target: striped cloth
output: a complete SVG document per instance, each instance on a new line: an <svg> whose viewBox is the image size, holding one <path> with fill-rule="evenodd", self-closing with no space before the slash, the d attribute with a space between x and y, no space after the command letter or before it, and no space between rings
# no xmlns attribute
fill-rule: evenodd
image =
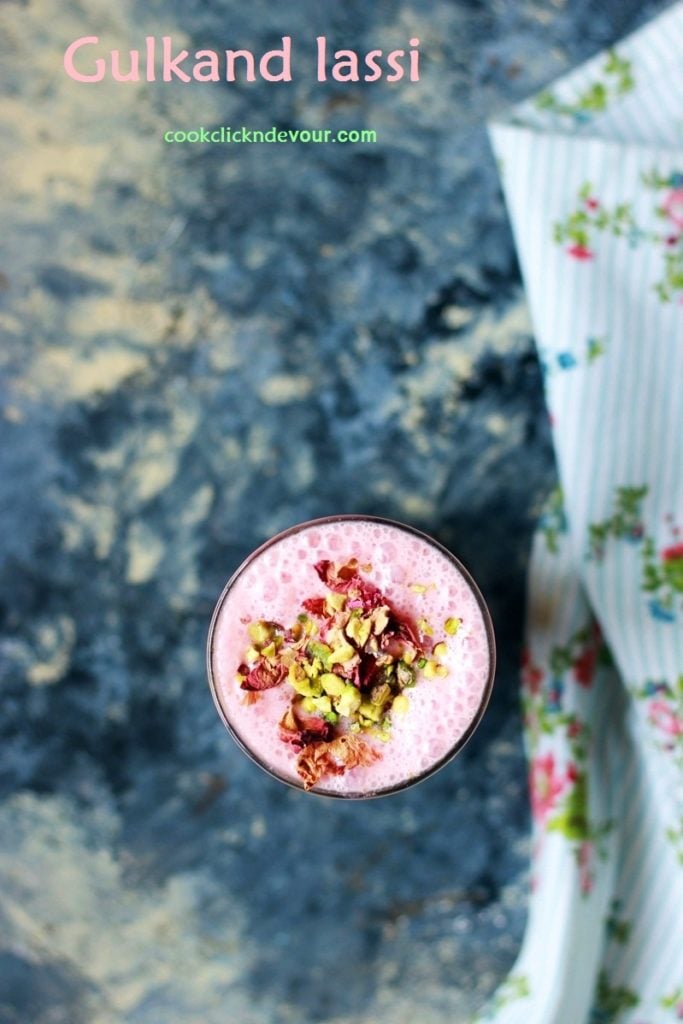
<svg viewBox="0 0 683 1024"><path fill-rule="evenodd" d="M544 375L561 487L551 495L534 541L530 574L528 628L522 686L534 827L531 901L527 931L517 964L480 1019L505 1024L662 1024L683 1017L683 5L679 2L611 52L603 53L490 127L514 231Z"/></svg>

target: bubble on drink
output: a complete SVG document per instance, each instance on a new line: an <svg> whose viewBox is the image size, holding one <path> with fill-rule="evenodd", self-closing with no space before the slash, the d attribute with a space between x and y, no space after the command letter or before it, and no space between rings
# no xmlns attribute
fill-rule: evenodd
<svg viewBox="0 0 683 1024"><path fill-rule="evenodd" d="M218 603L209 634L208 665L212 691L221 717L242 748L264 769L286 783L326 795L361 798L393 792L432 774L462 747L480 720L491 692L495 659L493 633L487 609L471 577L459 562L434 540L402 524L368 517L342 516L297 526L274 538L251 556L233 576Z"/></svg>

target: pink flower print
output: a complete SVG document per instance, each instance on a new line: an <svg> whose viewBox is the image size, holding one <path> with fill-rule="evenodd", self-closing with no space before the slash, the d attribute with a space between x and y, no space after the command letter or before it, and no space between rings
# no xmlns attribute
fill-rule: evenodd
<svg viewBox="0 0 683 1024"><path fill-rule="evenodd" d="M665 578L670 585L676 592L683 593L683 543L678 542L673 545L665 549L661 552L662 568Z"/></svg>
<svg viewBox="0 0 683 1024"><path fill-rule="evenodd" d="M579 721L575 720L570 722L567 728L567 734L569 738L575 738L581 733L582 729L582 725Z"/></svg>
<svg viewBox="0 0 683 1024"><path fill-rule="evenodd" d="M542 823L553 808L566 783L566 779L559 775L556 769L554 755L550 753L532 760L530 772L530 782L532 813L534 820Z"/></svg>
<svg viewBox="0 0 683 1024"><path fill-rule="evenodd" d="M539 693L544 674L543 670L532 662L530 653L526 648L522 654L522 684L533 696Z"/></svg>
<svg viewBox="0 0 683 1024"><path fill-rule="evenodd" d="M668 736L677 737L683 735L683 721L677 717L676 713L662 700L655 700L650 703L648 714L650 722L657 728Z"/></svg>
<svg viewBox="0 0 683 1024"><path fill-rule="evenodd" d="M585 245L577 243L567 248L567 253L575 259L581 261L586 261L592 259L595 254Z"/></svg>
<svg viewBox="0 0 683 1024"><path fill-rule="evenodd" d="M683 228L683 188L678 188L670 192L663 204L663 209L669 220L679 228Z"/></svg>
<svg viewBox="0 0 683 1024"><path fill-rule="evenodd" d="M523 717L523 724L526 731L530 737L535 738L540 734L540 720L538 714L532 710L528 710Z"/></svg>
<svg viewBox="0 0 683 1024"><path fill-rule="evenodd" d="M585 687L589 687L593 680L595 672L597 657L597 653L596 648L592 647L586 649L579 654L574 661L572 666L574 677L579 684Z"/></svg>
<svg viewBox="0 0 683 1024"><path fill-rule="evenodd" d="M598 209L600 205L599 201L595 197L590 197L585 200L586 207L590 210L594 211Z"/></svg>

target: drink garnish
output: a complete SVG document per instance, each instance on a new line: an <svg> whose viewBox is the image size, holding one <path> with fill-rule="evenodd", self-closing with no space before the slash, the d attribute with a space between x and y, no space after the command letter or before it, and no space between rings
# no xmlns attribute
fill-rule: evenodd
<svg viewBox="0 0 683 1024"><path fill-rule="evenodd" d="M306 790L328 775L339 775L358 766L369 765L381 756L365 737L388 741L393 716L406 714L410 708L406 691L415 686L419 675L431 679L448 675L440 660L447 652L446 641L432 642L434 630L423 618L416 623L396 610L376 585L363 577L357 559L353 558L340 565L324 559L313 566L328 592L303 600L303 610L289 628L264 619L248 625L250 643L236 677L241 688L258 699L259 692L286 684L291 690L290 704L279 724L279 737L296 751L296 768ZM454 636L456 619L446 620L445 631Z"/></svg>

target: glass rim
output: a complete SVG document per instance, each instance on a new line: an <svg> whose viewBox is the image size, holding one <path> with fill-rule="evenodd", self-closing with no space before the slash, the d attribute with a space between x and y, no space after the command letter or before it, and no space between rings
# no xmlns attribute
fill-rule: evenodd
<svg viewBox="0 0 683 1024"><path fill-rule="evenodd" d="M232 573L218 598L210 621L206 646L206 664L209 688L220 719L236 744L247 757L268 775L293 789L320 797L347 800L364 800L382 797L401 792L425 780L443 768L462 750L478 727L488 706L493 689L496 667L496 645L491 615L479 588L469 571L451 551L430 535L410 525L389 518L360 513L342 513L308 520L293 525L271 537L251 552ZM368 792L343 792L312 788L307 790L302 783L286 778L263 761L245 742L231 723L220 699L213 668L214 637L219 616L231 589L246 568L274 545L284 539L314 527L349 521L372 522L392 527L417 537L438 550L452 563L464 579L471 591L482 615L488 647L489 660L488 675L478 707L467 728L445 755L420 773L394 785Z"/></svg>

